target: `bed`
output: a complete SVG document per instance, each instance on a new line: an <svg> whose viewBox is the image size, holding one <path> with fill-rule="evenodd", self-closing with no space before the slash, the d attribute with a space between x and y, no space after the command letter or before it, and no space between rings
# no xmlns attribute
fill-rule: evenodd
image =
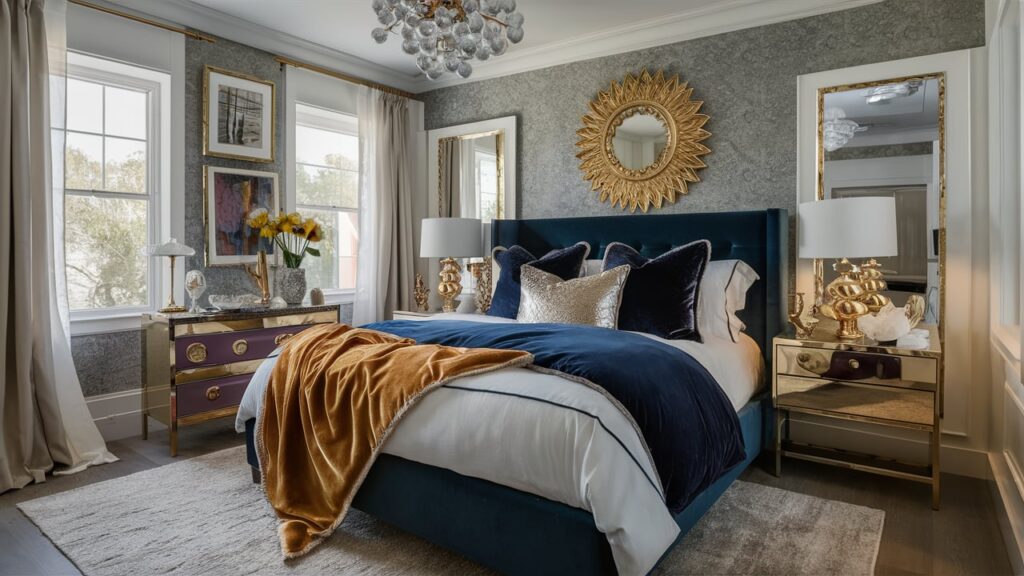
<svg viewBox="0 0 1024 576"><path fill-rule="evenodd" d="M354 507L505 574L615 574L616 564L607 536L599 530L593 514L583 509L443 467L424 464L392 454L383 454L375 463L353 502ZM770 337L781 331L785 318L783 299L787 277L788 216L784 210L696 214L495 221L492 230L494 245L520 245L536 255L585 239L594 248L590 258L600 258L609 242L625 242L649 257L694 240L707 239L712 243L712 259L742 259L761 276L748 292L745 310L740 312L750 340L763 352L765 365L770 367ZM680 539L757 457L770 435L770 401L763 391L735 405L746 451L745 458L689 501L688 505L672 517ZM250 465L258 469L253 439L255 419L245 420Z"/></svg>

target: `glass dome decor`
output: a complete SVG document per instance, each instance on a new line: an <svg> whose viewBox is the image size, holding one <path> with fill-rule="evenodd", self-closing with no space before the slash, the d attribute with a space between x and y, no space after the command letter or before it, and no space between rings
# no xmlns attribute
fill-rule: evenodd
<svg viewBox="0 0 1024 576"><path fill-rule="evenodd" d="M371 0L371 5L381 26L372 29L371 36L377 43L384 43L393 33L401 37L403 52L415 57L418 68L431 80L438 80L448 71L462 78L468 78L473 72L471 60L485 61L494 56L500 56L507 50L509 43L519 43L523 38L524 15L516 11L516 0Z"/></svg>

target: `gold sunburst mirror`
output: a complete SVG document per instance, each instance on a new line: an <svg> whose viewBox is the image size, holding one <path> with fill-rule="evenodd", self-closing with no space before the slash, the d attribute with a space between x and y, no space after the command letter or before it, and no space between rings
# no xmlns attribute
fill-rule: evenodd
<svg viewBox="0 0 1024 576"><path fill-rule="evenodd" d="M585 179L591 182L591 190L599 192L599 200L635 212L638 208L646 213L651 205L659 209L666 203L674 203L679 195L687 195L689 184L700 181L696 171L706 166L701 157L711 150L701 142L711 135L703 127L710 118L699 111L704 102L691 100L692 90L676 76L667 79L661 70L652 76L646 69L638 77L629 73L621 83L613 81L608 91L603 91L589 104L590 112L582 117L583 127L577 131L580 166Z"/></svg>

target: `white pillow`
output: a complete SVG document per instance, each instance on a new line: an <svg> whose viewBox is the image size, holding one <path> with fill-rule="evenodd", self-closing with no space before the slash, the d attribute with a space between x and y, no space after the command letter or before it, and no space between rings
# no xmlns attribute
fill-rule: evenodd
<svg viewBox="0 0 1024 576"><path fill-rule="evenodd" d="M701 283L698 308L698 322L699 330L702 335L711 335L737 342L739 333L745 328L745 324L736 315L736 311L745 309L746 294L750 287L759 277L751 267L740 259L711 261L704 273Z"/></svg>

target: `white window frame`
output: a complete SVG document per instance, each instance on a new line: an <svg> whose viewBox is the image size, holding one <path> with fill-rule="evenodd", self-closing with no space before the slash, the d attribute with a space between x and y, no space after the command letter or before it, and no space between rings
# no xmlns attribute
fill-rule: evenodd
<svg viewBox="0 0 1024 576"><path fill-rule="evenodd" d="M97 56L68 51L67 56L67 77L122 88L147 92L147 150L146 199L148 203L147 214L147 244L157 244L162 240L164 230L170 230L170 216L164 192L165 158L170 152L170 131L169 114L164 113L164 107L170 104L171 76L167 73L135 65L122 63ZM147 279L147 304L140 306L128 306L91 310L70 310L71 332L72 336L139 329L141 313L154 312L166 297L165 276L169 275L164 259L149 259ZM140 199L144 195L103 191L71 190L64 188L64 196L75 195L114 198Z"/></svg>
<svg viewBox="0 0 1024 576"><path fill-rule="evenodd" d="M1024 251L1024 232L1021 225L1024 218L1024 202L1020 196L1024 187L1024 132L1022 128L1024 95L1024 7L1016 0L1000 2L996 25L990 43L990 71L991 87L989 96L990 116L990 183L991 311L990 322L993 343L1006 359L1019 370L1022 354L1022 338L1021 325L1024 320L1024 281L1021 256ZM1014 237L1007 231L1016 231L1018 236Z"/></svg>
<svg viewBox="0 0 1024 576"><path fill-rule="evenodd" d="M296 100L292 115L292 122L289 128L292 135L289 145L291 149L289 170L297 174L299 166L310 166L318 168L336 169L333 167L301 162L295 157L296 139L296 127L301 126L317 129L331 131L358 138L358 120L354 115L344 111L327 108L300 100ZM352 209L299 203L297 196L297 190L292 189L289 200L295 210L301 212L303 208L317 211L356 214L358 219L360 208ZM327 303L349 303L354 301L355 295L355 288L348 289L332 288L321 288ZM331 115L340 115L348 117L350 121L340 122L324 116L316 116L299 111L299 106L322 111Z"/></svg>

